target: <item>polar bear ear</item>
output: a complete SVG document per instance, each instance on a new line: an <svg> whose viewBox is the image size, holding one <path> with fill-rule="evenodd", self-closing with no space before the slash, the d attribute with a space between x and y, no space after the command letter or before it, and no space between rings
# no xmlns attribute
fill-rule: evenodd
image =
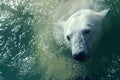
<svg viewBox="0 0 120 80"><path fill-rule="evenodd" d="M101 16L101 20L102 19L106 16L109 11L109 9L104 9L106 10L102 10L101 12L98 12L98 15Z"/></svg>

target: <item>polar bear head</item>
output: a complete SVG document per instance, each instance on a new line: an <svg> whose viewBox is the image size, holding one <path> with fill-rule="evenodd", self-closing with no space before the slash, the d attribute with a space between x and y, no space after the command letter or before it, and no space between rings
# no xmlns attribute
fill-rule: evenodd
<svg viewBox="0 0 120 80"><path fill-rule="evenodd" d="M102 28L101 23L102 25L102 20L103 20L108 11L108 9L106 10L104 10L100 12L96 12L92 10L87 9L85 10L81 10L76 12L65 21L61 22L62 23L62 27L64 34L64 38L66 42L67 42L71 49L72 55L73 55L75 60L80 61L87 61L89 58L92 51L93 45L100 39L102 32Z"/></svg>

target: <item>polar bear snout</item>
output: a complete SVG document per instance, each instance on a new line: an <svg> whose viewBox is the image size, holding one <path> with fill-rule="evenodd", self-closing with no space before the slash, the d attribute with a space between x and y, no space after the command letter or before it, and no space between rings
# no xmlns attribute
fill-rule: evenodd
<svg viewBox="0 0 120 80"><path fill-rule="evenodd" d="M82 51L78 53L73 55L75 60L83 62L87 61L89 58L90 57L86 54L89 54L84 52L86 51Z"/></svg>
<svg viewBox="0 0 120 80"><path fill-rule="evenodd" d="M87 61L89 59L90 51L88 49L88 45L86 43L85 36L82 34L73 34L71 38L71 40L69 40L71 48L72 54L75 60L83 62Z"/></svg>

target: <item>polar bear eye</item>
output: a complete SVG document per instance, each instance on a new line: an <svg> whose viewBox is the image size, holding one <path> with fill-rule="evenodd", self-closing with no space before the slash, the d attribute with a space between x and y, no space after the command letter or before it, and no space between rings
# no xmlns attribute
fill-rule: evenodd
<svg viewBox="0 0 120 80"><path fill-rule="evenodd" d="M92 24L87 24L87 26L92 27L94 25Z"/></svg>
<svg viewBox="0 0 120 80"><path fill-rule="evenodd" d="M89 29L85 29L83 32L83 34L88 34L92 31Z"/></svg>
<svg viewBox="0 0 120 80"><path fill-rule="evenodd" d="M67 40L71 41L70 40L70 36L67 35Z"/></svg>

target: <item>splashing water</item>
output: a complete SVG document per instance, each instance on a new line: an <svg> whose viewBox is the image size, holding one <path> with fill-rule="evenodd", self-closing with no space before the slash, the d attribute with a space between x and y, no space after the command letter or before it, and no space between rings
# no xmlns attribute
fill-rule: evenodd
<svg viewBox="0 0 120 80"><path fill-rule="evenodd" d="M75 80L80 79L78 80L83 80L82 76L84 76L88 74L92 80L118 80L120 79L119 74L120 76L120 54L119 56L120 50L119 46L120 44L120 35L119 37L120 27L119 29L120 23L119 24L120 18L120 1L118 0L82 0L68 0L16 0L0 0L0 80ZM99 47L93 55L90 61L86 63L82 63L74 61L71 55L71 52L60 42L61 46L58 46L52 34L54 23L58 21L60 19L69 17L72 13L81 8L87 8L92 5L92 9L99 11L106 8L110 8L110 12L109 12L108 16L111 19L108 24L111 26L111 30L106 34L104 35L102 39ZM78 4L82 2L82 5ZM98 76L93 76L92 74L96 75Z"/></svg>

